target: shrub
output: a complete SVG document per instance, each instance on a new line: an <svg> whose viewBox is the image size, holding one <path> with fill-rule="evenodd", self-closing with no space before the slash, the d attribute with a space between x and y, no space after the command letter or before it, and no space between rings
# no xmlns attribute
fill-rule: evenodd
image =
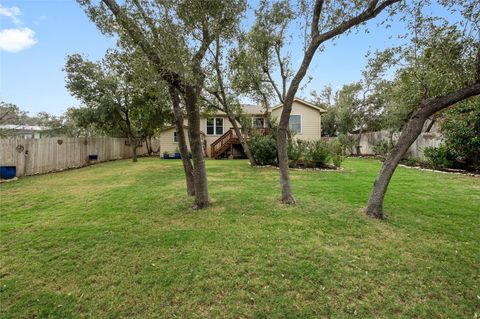
<svg viewBox="0 0 480 319"><path fill-rule="evenodd" d="M303 141L297 140L299 141L290 141L288 145L288 149L289 165L291 167L296 167L299 160L304 159L305 156L307 151L307 143Z"/></svg>
<svg viewBox="0 0 480 319"><path fill-rule="evenodd" d="M318 141L309 142L308 149L306 153L306 161L310 164L314 166L321 167L326 166L331 157L331 153L327 142L322 140L316 140Z"/></svg>
<svg viewBox="0 0 480 319"><path fill-rule="evenodd" d="M442 145L438 148L432 147L426 147L424 150L424 154L427 160L427 163L431 165L435 168L451 168L455 167L455 159L452 153L446 145Z"/></svg>
<svg viewBox="0 0 480 319"><path fill-rule="evenodd" d="M422 163L422 162L415 158L411 156L406 156L400 161L404 164L408 166L416 166Z"/></svg>
<svg viewBox="0 0 480 319"><path fill-rule="evenodd" d="M339 134L338 138L338 142L339 142L343 150L347 151L351 154L355 153L354 152L354 147L356 144L356 142L353 136L351 136L344 134Z"/></svg>
<svg viewBox="0 0 480 319"><path fill-rule="evenodd" d="M472 169L480 169L480 97L476 97L461 103L449 109L441 116L440 125L444 140L445 146L455 162L454 164L457 168Z"/></svg>
<svg viewBox="0 0 480 319"><path fill-rule="evenodd" d="M252 155L255 159L258 165L274 165L276 162L277 155L276 140L271 136L255 135L248 142Z"/></svg>
<svg viewBox="0 0 480 319"><path fill-rule="evenodd" d="M380 156L384 158L388 155L388 153L392 150L393 146L388 140L379 140L381 141L377 141L373 147L373 150L375 154Z"/></svg>
<svg viewBox="0 0 480 319"><path fill-rule="evenodd" d="M332 140L329 144L331 155L330 155L332 162L335 167L340 167L343 160L343 146L340 141L336 140Z"/></svg>

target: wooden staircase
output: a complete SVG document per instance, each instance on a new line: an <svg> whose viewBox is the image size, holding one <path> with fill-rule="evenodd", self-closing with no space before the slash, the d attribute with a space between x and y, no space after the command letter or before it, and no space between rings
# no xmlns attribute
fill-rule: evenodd
<svg viewBox="0 0 480 319"><path fill-rule="evenodd" d="M236 135L233 129L229 129L229 130L211 144L211 151L210 153L212 158L216 159L218 158L225 153L229 151L233 154L233 145L236 144L240 144L240 140L239 139Z"/></svg>
<svg viewBox="0 0 480 319"><path fill-rule="evenodd" d="M210 149L211 158L218 159L223 155L227 155L229 153L233 156L233 151L234 145L241 145L240 140L236 134L233 128L231 128L225 133L211 144L211 151ZM264 135L269 133L269 130L265 128L260 128L258 129L251 129L252 133L258 134L262 134ZM248 141L248 136L242 132L242 133Z"/></svg>

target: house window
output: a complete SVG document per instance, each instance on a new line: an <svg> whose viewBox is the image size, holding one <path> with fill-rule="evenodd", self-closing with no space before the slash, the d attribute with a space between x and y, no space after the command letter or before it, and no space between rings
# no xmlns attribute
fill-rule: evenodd
<svg viewBox="0 0 480 319"><path fill-rule="evenodd" d="M217 135L223 135L223 118L216 118L215 121L215 131Z"/></svg>
<svg viewBox="0 0 480 319"><path fill-rule="evenodd" d="M178 136L176 131L175 131L173 136L173 140L174 142L178 142Z"/></svg>
<svg viewBox="0 0 480 319"><path fill-rule="evenodd" d="M293 133L301 133L301 115L290 115L289 124L290 131Z"/></svg>
<svg viewBox="0 0 480 319"><path fill-rule="evenodd" d="M206 122L207 128L206 127L207 135L214 135L214 119L212 118L208 118Z"/></svg>
<svg viewBox="0 0 480 319"><path fill-rule="evenodd" d="M264 118L262 117L255 117L251 120L253 120L253 128L264 128Z"/></svg>
<svg viewBox="0 0 480 319"><path fill-rule="evenodd" d="M222 118L208 118L206 122L206 127L207 135L223 135L224 129L223 125L224 119Z"/></svg>

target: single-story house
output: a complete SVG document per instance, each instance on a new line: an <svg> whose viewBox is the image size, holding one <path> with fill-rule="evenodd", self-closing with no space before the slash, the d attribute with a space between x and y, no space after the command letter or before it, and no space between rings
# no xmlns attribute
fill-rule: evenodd
<svg viewBox="0 0 480 319"><path fill-rule="evenodd" d="M232 126L225 113L219 111L214 114L209 114L202 117L200 125L202 129L202 134L204 138L204 147L206 156L216 158L228 156L239 157L243 156L243 150L233 130ZM309 102L296 98L293 103L290 118L290 129L293 134L295 139L306 140L317 140L321 138L321 117L325 110ZM252 119L252 126L254 129L261 130L266 128L266 112L262 107L254 105L242 105L243 114ZM160 153L168 152L171 153L178 149L178 143L175 126L172 126L165 129L160 132ZM278 121L284 105L280 104L269 109L268 113L272 120ZM184 130L187 137L188 133L187 121L185 121Z"/></svg>

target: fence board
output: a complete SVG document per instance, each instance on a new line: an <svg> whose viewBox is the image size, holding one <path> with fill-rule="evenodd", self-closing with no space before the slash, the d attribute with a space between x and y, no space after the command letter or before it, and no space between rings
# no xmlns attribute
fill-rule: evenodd
<svg viewBox="0 0 480 319"><path fill-rule="evenodd" d="M98 155L98 162L110 161L111 160L131 158L131 149L124 138L53 138L31 139L0 139L0 165L17 166L17 177L57 171L89 165L88 155ZM147 155L147 149L144 142L137 150L137 155ZM159 140L152 140L152 144L153 149L158 148ZM23 146L23 150L19 153L16 149L19 145ZM61 144L57 143L59 139L63 142Z"/></svg>
<svg viewBox="0 0 480 319"><path fill-rule="evenodd" d="M391 139L395 144L400 136L398 132L393 133L393 134L387 131L379 131L377 132L373 132L363 133L361 136L359 145L361 146L360 150L362 155L375 155L374 148L376 144L382 141L388 141ZM421 133L414 143L412 144L407 153L408 155L421 160L425 160L424 151L425 147L437 147L441 144L442 140L442 135L439 133ZM352 135L356 141L359 135Z"/></svg>

